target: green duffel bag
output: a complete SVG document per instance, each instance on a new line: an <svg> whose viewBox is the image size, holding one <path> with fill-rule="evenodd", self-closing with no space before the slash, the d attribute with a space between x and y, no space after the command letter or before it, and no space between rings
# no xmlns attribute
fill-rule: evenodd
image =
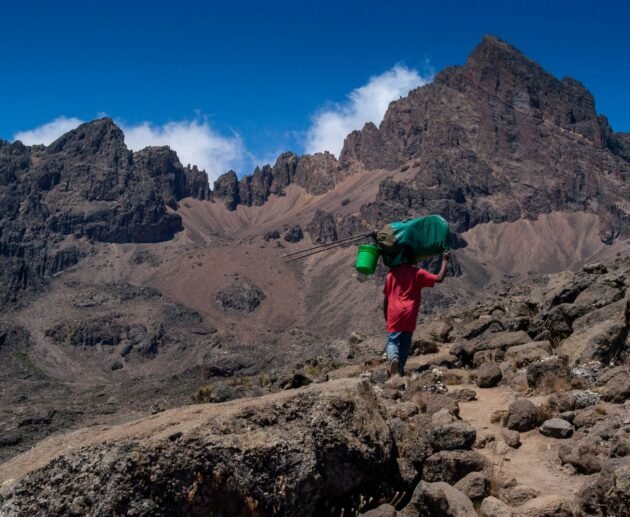
<svg viewBox="0 0 630 517"><path fill-rule="evenodd" d="M387 225L378 231L376 237L385 265L392 267L407 263L412 264L420 260L438 255L452 248L451 234L448 223L444 218L438 215L431 215L401 222L394 222Z"/></svg>

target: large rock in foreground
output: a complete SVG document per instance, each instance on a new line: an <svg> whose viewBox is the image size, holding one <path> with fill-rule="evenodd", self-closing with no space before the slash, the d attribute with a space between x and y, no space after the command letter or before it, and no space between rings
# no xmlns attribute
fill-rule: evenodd
<svg viewBox="0 0 630 517"><path fill-rule="evenodd" d="M368 383L346 379L260 398L215 405L200 405L166 412L158 416L119 426L103 433L75 452L55 458L46 465L23 478L11 491L0 507L0 515L184 515L320 515L342 506L360 489L378 497L379 481L396 478L389 470L393 463L393 443L379 403Z"/></svg>

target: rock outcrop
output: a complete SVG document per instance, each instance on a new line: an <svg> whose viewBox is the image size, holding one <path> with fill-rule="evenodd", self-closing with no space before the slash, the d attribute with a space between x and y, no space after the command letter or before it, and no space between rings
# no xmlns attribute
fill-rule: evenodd
<svg viewBox="0 0 630 517"><path fill-rule="evenodd" d="M0 505L0 513L30 515L101 515L130 514L150 516L227 514L234 515L323 515L352 505L353 496L370 495L374 499L389 496L386 479L396 480L393 442L380 405L367 381L341 380L275 396L217 406L207 405L166 412L150 420L132 423L112 431L120 438L92 444L53 460L21 481Z"/></svg>
<svg viewBox="0 0 630 517"><path fill-rule="evenodd" d="M206 174L195 167L184 168L173 151L165 147L150 148L134 153L126 148L122 131L108 118L81 125L47 146L24 146L18 141L12 144L0 141L0 281L3 302L15 300L19 290L40 285L43 279L76 264L84 253L80 239L119 243L138 242L156 242L170 239L182 228L181 217L166 208L176 209L178 200L188 196L207 200L211 197Z"/></svg>
<svg viewBox="0 0 630 517"><path fill-rule="evenodd" d="M487 36L473 52L464 66L451 67L439 73L432 84L414 90L406 97L391 103L379 128L370 123L347 138L339 161L344 168L358 163L369 169L418 168L413 181L398 180L395 173L382 184L377 200L381 212L389 214L394 207L402 208L410 215L440 212L458 231L463 231L479 223L509 221L555 210L593 211L601 217L600 235L603 240L610 241L620 235L628 235L630 216L623 200L629 197L630 161L627 154L627 135L614 133L603 116L597 116L593 96L577 81L570 78L556 79L513 47L495 37ZM369 222L376 224L384 222L377 217Z"/></svg>

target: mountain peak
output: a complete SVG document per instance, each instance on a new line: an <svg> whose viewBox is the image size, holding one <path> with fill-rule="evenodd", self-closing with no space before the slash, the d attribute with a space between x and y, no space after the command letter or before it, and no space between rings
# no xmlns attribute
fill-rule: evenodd
<svg viewBox="0 0 630 517"><path fill-rule="evenodd" d="M528 75L543 76L549 79L556 80L538 64L532 60L515 47L495 36L491 35L485 35L482 40L473 50L463 68L468 72L477 75L492 70L496 71L509 72L523 77Z"/></svg>
<svg viewBox="0 0 630 517"><path fill-rule="evenodd" d="M56 153L65 150L73 149L76 151L87 152L90 154L98 154L105 150L110 150L113 148L121 148L126 150L123 131L117 126L111 118L103 117L83 124L63 135L51 144L48 148L49 152Z"/></svg>

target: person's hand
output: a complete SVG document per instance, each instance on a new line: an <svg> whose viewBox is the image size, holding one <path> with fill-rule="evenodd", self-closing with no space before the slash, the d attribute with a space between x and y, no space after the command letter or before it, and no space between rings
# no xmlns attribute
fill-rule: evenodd
<svg viewBox="0 0 630 517"><path fill-rule="evenodd" d="M442 256L444 260L449 261L451 256L451 255L450 251L445 251Z"/></svg>

